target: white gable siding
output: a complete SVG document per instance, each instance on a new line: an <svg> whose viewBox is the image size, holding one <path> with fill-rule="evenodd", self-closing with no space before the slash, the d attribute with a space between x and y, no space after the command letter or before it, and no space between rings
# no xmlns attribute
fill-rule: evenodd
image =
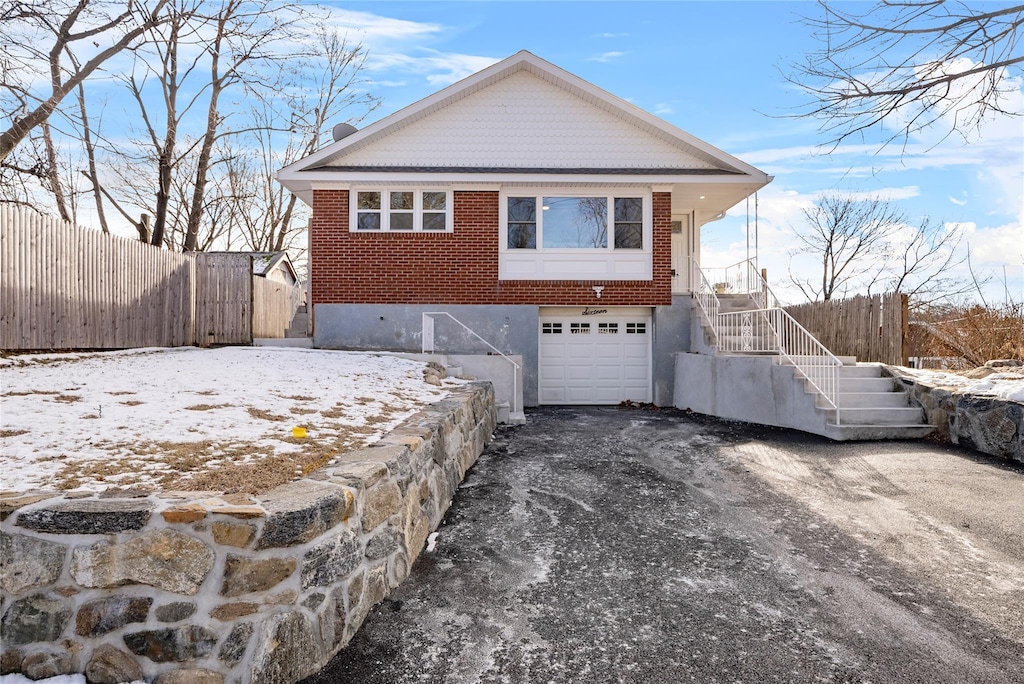
<svg viewBox="0 0 1024 684"><path fill-rule="evenodd" d="M671 144L667 140L526 71L520 71L382 137L331 159L329 164L348 166L428 166L456 167L705 169L720 168Z"/></svg>

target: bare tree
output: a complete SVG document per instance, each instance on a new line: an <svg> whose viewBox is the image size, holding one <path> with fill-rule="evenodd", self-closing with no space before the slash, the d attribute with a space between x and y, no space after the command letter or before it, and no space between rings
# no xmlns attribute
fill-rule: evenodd
<svg viewBox="0 0 1024 684"><path fill-rule="evenodd" d="M821 131L830 136L833 146L853 135L862 137L870 130L894 124L894 132L887 134L886 142L902 139L905 145L911 135L935 124L946 127L945 136L956 130L965 136L993 113L1019 115L1023 112L1005 110L1004 96L1017 87L1006 78L1020 72L1024 57L1019 45L1024 17L1024 5L975 5L953 0L881 0L865 11L818 0L819 15L804 18L821 47L808 55L803 63L793 65L787 79L814 97L811 103L798 115L819 118Z"/></svg>
<svg viewBox="0 0 1024 684"><path fill-rule="evenodd" d="M975 288L975 281L956 270L969 258L963 243L963 234L959 227L925 217L915 225L892 202L879 198L861 199L852 195L830 194L818 198L813 206L803 210L804 224L794 231L801 247L791 251L791 258L809 257L818 266L808 271L816 274L810 277L796 277L790 264L790 279L809 301L828 300L855 292L880 290L911 295L911 307L920 308L956 298Z"/></svg>
<svg viewBox="0 0 1024 684"><path fill-rule="evenodd" d="M0 133L0 162L4 161L16 146L35 128L47 120L67 95L111 58L136 44L145 33L165 20L162 11L168 0L154 0L148 3L125 0L124 5L113 12L108 11L110 4L91 0L79 0L69 3L58 0L45 0L41 2L10 2L0 6L0 43L10 46L18 45L22 52L17 60L20 67L29 75L45 55L49 79L49 91L38 95L30 85L30 76L19 83L7 78L17 71L16 65L4 70L5 81L0 87L14 96L20 106L17 110L4 113L10 117L11 125ZM100 51L71 69L63 60L64 55L78 45L91 45Z"/></svg>
<svg viewBox="0 0 1024 684"><path fill-rule="evenodd" d="M900 225L906 222L904 214L887 201L878 198L863 200L849 195L831 194L820 197L812 207L803 210L805 227L795 233L802 246L792 254L807 254L820 265L819 275L808 278L797 278L790 272L791 280L810 301L829 300L836 296L842 296L853 285L866 278L869 282L878 262L886 253L891 238Z"/></svg>

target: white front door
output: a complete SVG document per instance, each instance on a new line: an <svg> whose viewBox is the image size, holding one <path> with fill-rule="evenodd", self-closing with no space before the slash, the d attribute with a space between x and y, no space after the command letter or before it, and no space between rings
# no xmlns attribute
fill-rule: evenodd
<svg viewBox="0 0 1024 684"><path fill-rule="evenodd" d="M591 307L582 309L541 311L539 339L539 403L544 404L617 404L625 400L648 403L651 399L651 317L649 309L608 309Z"/></svg>
<svg viewBox="0 0 1024 684"><path fill-rule="evenodd" d="M685 294L690 292L690 258L689 242L690 224L689 215L672 215L672 238L671 242L672 256L672 294Z"/></svg>

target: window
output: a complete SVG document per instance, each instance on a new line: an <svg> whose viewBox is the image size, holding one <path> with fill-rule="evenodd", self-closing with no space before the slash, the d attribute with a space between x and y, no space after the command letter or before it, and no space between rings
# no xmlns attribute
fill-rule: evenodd
<svg viewBox="0 0 1024 684"><path fill-rule="evenodd" d="M507 245L508 250L544 249L573 250L644 250L644 198L624 196L566 196L542 195L538 196L508 196L506 209Z"/></svg>
<svg viewBox="0 0 1024 684"><path fill-rule="evenodd" d="M562 323L559 322L553 323L546 322L542 324L542 334L562 334Z"/></svg>
<svg viewBox="0 0 1024 684"><path fill-rule="evenodd" d="M536 249L537 217L537 199L533 197L508 197L508 249Z"/></svg>
<svg viewBox="0 0 1024 684"><path fill-rule="evenodd" d="M375 189L354 191L355 199L353 204L351 225L355 231L382 231L405 232L413 231L436 232L450 231L452 227L451 214L451 192L442 190L399 190Z"/></svg>
<svg viewBox="0 0 1024 684"><path fill-rule="evenodd" d="M646 323L626 323L626 334L646 334Z"/></svg>
<svg viewBox="0 0 1024 684"><path fill-rule="evenodd" d="M618 323L602 323L604 322L598 324L598 334L618 334Z"/></svg>
<svg viewBox="0 0 1024 684"><path fill-rule="evenodd" d="M590 334L591 330L590 329L591 327L589 323L570 323L570 334Z"/></svg>

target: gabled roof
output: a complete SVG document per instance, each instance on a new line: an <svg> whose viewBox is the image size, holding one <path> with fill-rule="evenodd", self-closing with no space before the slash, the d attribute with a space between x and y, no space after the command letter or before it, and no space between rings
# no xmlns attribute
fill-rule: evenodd
<svg viewBox="0 0 1024 684"><path fill-rule="evenodd" d="M252 267L253 275L266 277L266 275L280 265L290 274L295 282L298 282L298 276L291 262L287 251L234 251L232 252L218 252L221 253L227 253L244 255L252 257Z"/></svg>
<svg viewBox="0 0 1024 684"><path fill-rule="evenodd" d="M396 174L429 174L449 181L496 180L495 173L511 180L527 180L529 176L558 174L578 180L587 176L595 181L628 176L627 182L671 183L684 177L711 176L761 187L771 179L763 172L635 106L524 50L334 143L279 171L278 180L309 202L313 182L376 180Z"/></svg>

